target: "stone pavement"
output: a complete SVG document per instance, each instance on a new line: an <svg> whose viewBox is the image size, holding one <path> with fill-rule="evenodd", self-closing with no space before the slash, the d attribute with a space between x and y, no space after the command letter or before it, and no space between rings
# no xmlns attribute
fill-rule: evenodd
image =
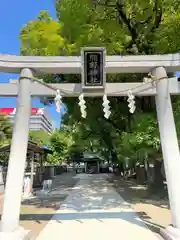
<svg viewBox="0 0 180 240"><path fill-rule="evenodd" d="M156 240L160 238L150 231L147 227L133 211L130 207L110 185L106 179L109 176L105 174L90 175L86 174L79 174L74 178L80 178L78 182L69 195L45 227L37 238L37 240L50 240L65 239L69 240L76 239L80 240L83 239L93 239L104 240L109 239L115 236L118 238L130 240L132 239L145 240Z"/></svg>

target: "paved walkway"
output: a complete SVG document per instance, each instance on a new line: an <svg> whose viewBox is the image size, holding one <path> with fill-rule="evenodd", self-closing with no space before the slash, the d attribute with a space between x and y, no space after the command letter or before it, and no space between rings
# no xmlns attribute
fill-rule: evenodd
<svg viewBox="0 0 180 240"><path fill-rule="evenodd" d="M104 240L114 238L118 238L130 240L132 239L145 240L156 240L159 238L152 232L151 232L129 206L110 185L106 179L107 175L102 174L95 175L80 174L75 177L80 179L69 195L59 209L40 234L36 240L52 240L65 239L70 240L74 239L76 240L93 239Z"/></svg>

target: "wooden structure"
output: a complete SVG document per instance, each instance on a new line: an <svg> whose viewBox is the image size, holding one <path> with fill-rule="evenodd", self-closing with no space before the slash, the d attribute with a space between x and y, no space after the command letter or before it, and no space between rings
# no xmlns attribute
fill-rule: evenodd
<svg viewBox="0 0 180 240"><path fill-rule="evenodd" d="M93 173L99 173L100 171L100 165L103 161L104 163L104 159L102 159L95 154L91 153L84 153L83 157L79 159L80 160L75 162L79 163L79 166L77 163L76 167L76 171L78 172ZM81 165L82 162L83 165Z"/></svg>
<svg viewBox="0 0 180 240"><path fill-rule="evenodd" d="M33 187L41 186L42 184L43 179L44 169L43 163L46 161L47 155L48 154L52 154L52 151L40 146L39 146L31 141L28 142L27 154L25 172L25 174L29 174L31 179L31 183ZM3 175L4 185L6 182L6 180L8 161L10 150L11 145L8 145L1 148L0 149L0 163L1 161L1 157L3 157L4 161L3 160L2 165L4 165L3 169ZM17 162L17 168L18 166L18 160ZM17 169L13 170L16 171L16 170Z"/></svg>

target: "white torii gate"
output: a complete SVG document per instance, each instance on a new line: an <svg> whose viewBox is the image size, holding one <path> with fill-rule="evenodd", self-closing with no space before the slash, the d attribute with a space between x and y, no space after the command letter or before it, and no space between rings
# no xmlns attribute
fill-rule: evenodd
<svg viewBox="0 0 180 240"><path fill-rule="evenodd" d="M17 85L13 83L0 85L0 96L18 96L16 116L16 120L14 126L10 153L3 208L1 221L0 238L2 240L9 239L16 240L22 239L28 233L19 227L19 221L23 180L26 157L28 141L29 121L31 113L31 96L55 96L54 90L35 82L31 81L35 74L46 74L44 73L55 74L59 73L68 74L81 74L81 57L45 57L23 56L0 55L0 72L21 73L21 79ZM106 83L106 92L107 96L125 96L127 93L126 89L134 88L136 86L140 86L137 93L135 91L134 95L145 96L155 96L156 102L157 114L164 162L168 188L169 197L173 223L173 227L167 229L168 236L175 236L174 239L180 239L180 190L179 186L180 180L180 155L171 101L170 94L180 94L180 85L176 78L167 79L167 72L173 72L180 71L180 54L168 54L168 55L136 56L107 56L105 67L106 73L150 73L157 78L156 86L152 87L150 82L148 86L141 83ZM83 92L81 84L70 84L48 84L60 89L62 96L74 97L79 95ZM85 96L93 97L103 95L103 91L92 91L86 92Z"/></svg>

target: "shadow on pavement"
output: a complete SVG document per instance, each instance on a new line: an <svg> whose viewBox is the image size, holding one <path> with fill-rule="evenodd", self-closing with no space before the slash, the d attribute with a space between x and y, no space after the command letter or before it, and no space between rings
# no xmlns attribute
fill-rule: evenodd
<svg viewBox="0 0 180 240"><path fill-rule="evenodd" d="M78 180L79 179L74 179L75 173L73 172L69 172L71 173L64 173L60 175L57 175L53 181L52 186L52 191L45 195L43 193L38 195L35 191L35 193L33 198L26 199L22 201L21 205L22 207L47 208L51 208L55 210L59 209L61 203L65 200L72 189L76 184ZM37 191L37 192L41 192L39 188Z"/></svg>
<svg viewBox="0 0 180 240"><path fill-rule="evenodd" d="M32 199L30 199L23 201L22 205L21 206L29 207L44 208L51 208L55 210L59 209L60 203L64 201L68 195L58 195L54 196L50 196L36 197Z"/></svg>
<svg viewBox="0 0 180 240"><path fill-rule="evenodd" d="M169 209L169 204L167 190L162 189L155 189L154 192L150 191L147 185L139 184L134 180L124 180L117 176L112 175L108 180L113 186L116 190L125 200L131 204L138 203L146 203L154 205L158 207Z"/></svg>
<svg viewBox="0 0 180 240"><path fill-rule="evenodd" d="M83 185L79 184L75 185L78 180L78 175L77 179L73 178L70 179L68 175L64 179L59 177L54 182L53 188L60 192L58 195L43 197L38 197L34 199L29 200L22 203L34 206L38 208L43 207L50 207L54 206L55 209L58 209L64 212L52 214L50 213L42 214L34 213L22 214L20 217L20 221L34 221L40 224L42 220L43 221L47 221L52 220L56 221L61 224L65 221L77 221L82 224L85 220L89 220L91 219L96 220L103 224L106 220L115 219L120 219L137 225L140 227L146 228L149 227L149 229L158 234L161 226L150 222L150 219L145 212L134 212L130 209L131 205L130 204L133 196L129 195L129 201L122 193L126 191L125 186L120 186L120 190L118 190L113 181L113 185L111 177L108 177L109 182L105 181L106 177L100 176L96 176L88 178L88 176L84 176ZM58 187L59 185L72 189L71 193L67 198L67 195L60 195L61 191ZM67 183L69 180L69 185Z"/></svg>
<svg viewBox="0 0 180 240"><path fill-rule="evenodd" d="M53 214L25 214L20 216L20 220L23 221L35 221L41 223L41 221L48 221L51 219L60 223L63 224L64 221L77 221L83 224L84 220L96 220L102 223L103 224L105 220L115 219L119 219L130 222L130 223L135 224L141 227L145 227L146 225L150 228L149 229L156 233L160 233L160 228L161 226L152 223L148 221L149 217L143 212L138 213L134 212L135 213L129 212L98 212L92 213L62 213L51 215ZM143 220L142 222L140 218L137 218L137 215L139 215L139 213L141 218L143 215ZM132 213L134 216L134 218L132 218Z"/></svg>
<svg viewBox="0 0 180 240"><path fill-rule="evenodd" d="M119 195L128 203L131 205L140 203L154 205L155 207L166 208L164 209L169 209L169 202L167 196L167 192L163 190L159 193L153 194L149 190L147 186L145 185L138 184L135 180L124 180L117 176L112 175L107 179L112 185L116 190ZM160 233L160 229L165 228L164 226L159 224L155 223L154 222L151 217L150 217L144 212L137 212L137 214L150 230L154 232L159 234Z"/></svg>
<svg viewBox="0 0 180 240"><path fill-rule="evenodd" d="M138 225L139 227L148 228L154 232L159 234L161 226L157 224L150 222L150 217L144 212L134 212L130 209L131 205L124 201L122 194L120 194L122 197L120 197L118 193L114 191L113 186L111 182L104 181L104 179L96 176L95 178L90 181L85 179L82 181L84 182L83 186L77 184L73 189L69 197L66 198L65 202L61 204L59 210L64 212L59 213L55 213L52 217L52 214L24 214L20 216L20 221L35 221L39 223L42 221L48 221L51 219L61 224L65 221L76 221L82 224L84 221L92 219L92 220L96 220L103 224L106 220L115 219L119 219ZM108 177L110 181L112 179ZM67 211L72 211L71 213Z"/></svg>

